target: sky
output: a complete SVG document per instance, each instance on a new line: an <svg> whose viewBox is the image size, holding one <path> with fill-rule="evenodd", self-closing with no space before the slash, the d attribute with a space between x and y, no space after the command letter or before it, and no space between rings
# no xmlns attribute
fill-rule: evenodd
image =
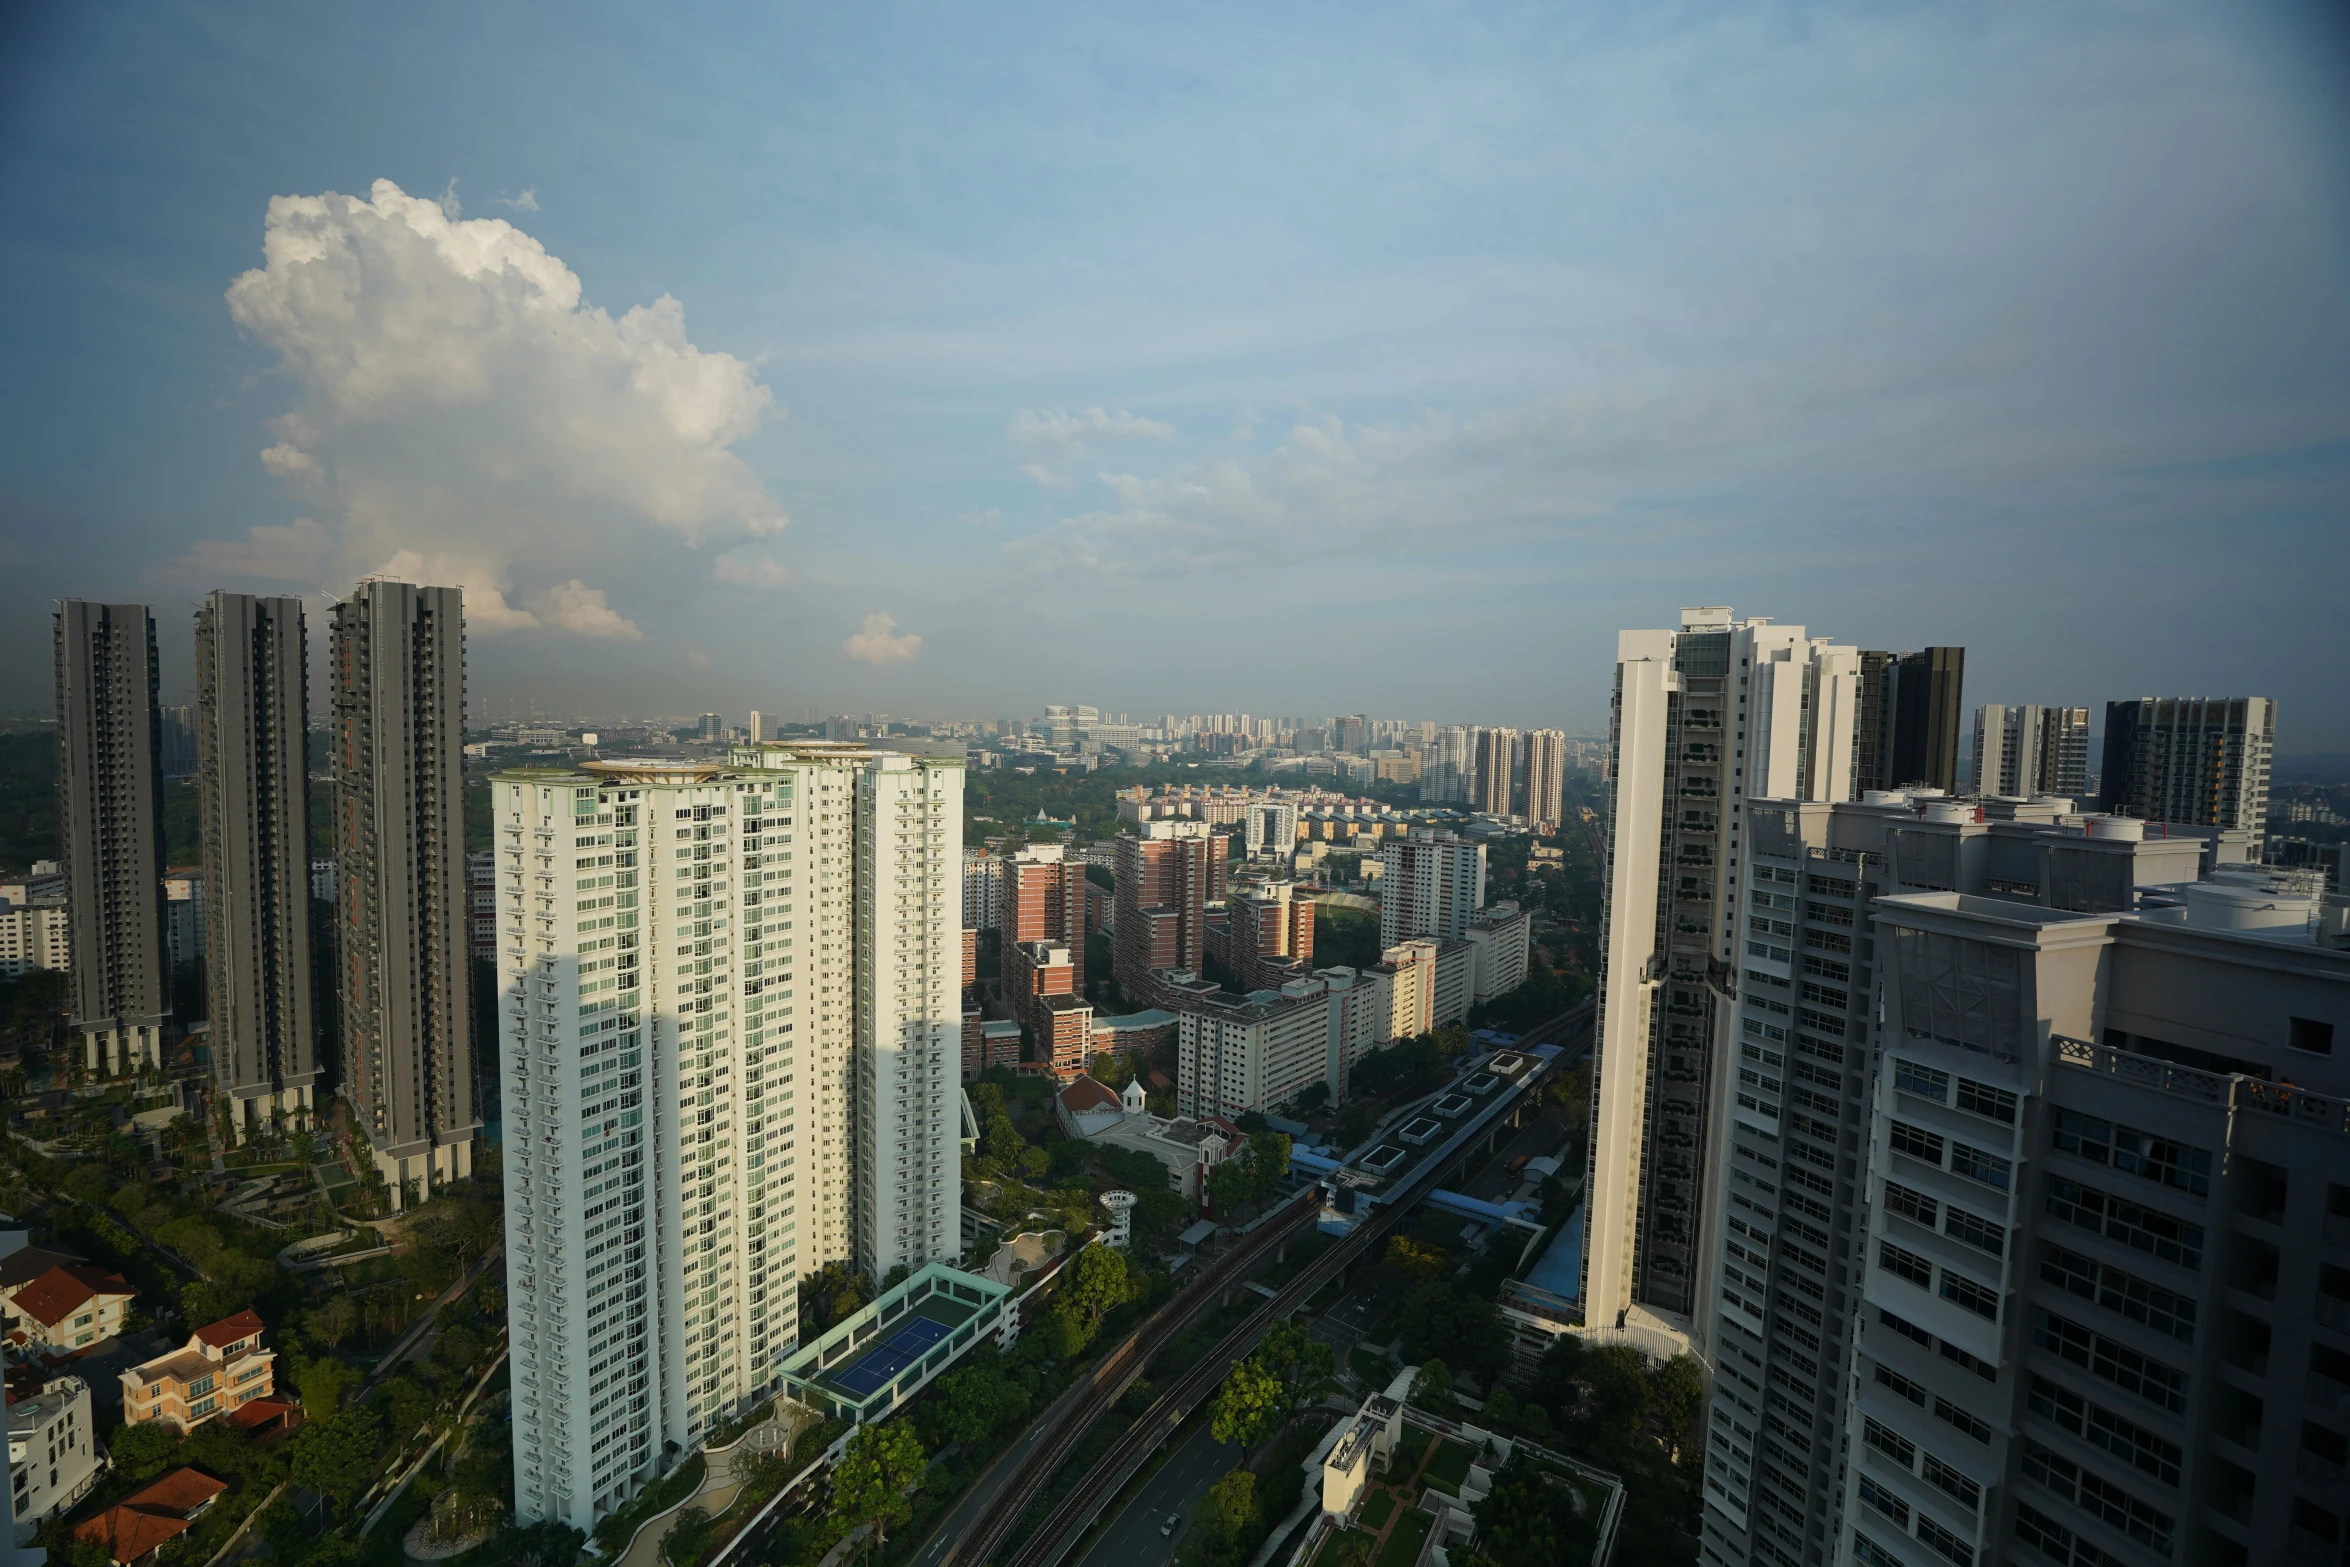
<svg viewBox="0 0 2350 1567"><path fill-rule="evenodd" d="M2280 701L2280 753L2350 752L2350 35L2332 6L2050 2L2026 5L905 7L162 4L11 8L0 49L0 711L48 708L48 601L62 595L153 603L164 636L166 700L187 700L191 612L214 587L331 598L371 571L465 586L471 687L492 712L1020 715L1061 700L1132 712L1369 713L1597 730L1618 628L1672 624L1682 604L1726 604L1863 646L1966 645L1968 704L2259 693Z"/></svg>

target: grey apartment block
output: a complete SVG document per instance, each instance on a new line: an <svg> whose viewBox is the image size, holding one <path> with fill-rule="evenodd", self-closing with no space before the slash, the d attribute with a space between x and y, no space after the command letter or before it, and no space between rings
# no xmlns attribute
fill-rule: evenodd
<svg viewBox="0 0 2350 1567"><path fill-rule="evenodd" d="M2222 699L2150 698L2108 703L2101 778L2105 810L2148 820L2259 831L2265 827L2275 737L2276 705L2266 698L2247 697Z"/></svg>
<svg viewBox="0 0 2350 1567"><path fill-rule="evenodd" d="M74 995L71 1021L89 1069L108 1073L161 1066L169 1000L162 860L161 733L155 629L148 606L62 600L55 615L54 636L61 839L70 917Z"/></svg>
<svg viewBox="0 0 2350 1567"><path fill-rule="evenodd" d="M2071 814L2066 803L1880 798L1861 805L1752 804L1735 1108L1730 1117L1703 1550L1706 1562L2249 1562L2335 1559L2342 1533L2350 1385L2350 1073L2350 953L2343 905L2305 879L2230 860L2249 847L2232 836L2148 838L2137 823ZM1836 991L1845 996L1845 1036L1824 1027Z"/></svg>
<svg viewBox="0 0 2350 1567"><path fill-rule="evenodd" d="M1965 649L1945 646L1900 653L1873 650L1860 652L1860 688L1852 792L1923 785L1951 792L1957 787L1957 759Z"/></svg>
<svg viewBox="0 0 2350 1567"><path fill-rule="evenodd" d="M2059 907L2117 910L2131 907L2144 888L2195 880L2208 853L2250 854L2248 840L2213 846L2198 836L2145 841L2133 824L2108 824L2106 837L2062 800L1965 802L1876 791L1866 803L1750 802L1747 863L1738 899L1738 1019L1731 1046L1736 1083L1727 1083L1715 1268L1720 1279L1704 1534L1709 1561L1782 1563L1822 1560L1837 1540L1845 1476L1837 1442L1858 1313L1869 1215L1861 1165L1877 1056L1872 1027L1884 961L1870 900L1916 887L1960 888Z"/></svg>
<svg viewBox="0 0 2350 1567"><path fill-rule="evenodd" d="M475 1130L462 776L464 649L461 590L370 580L334 608L330 657L330 740L335 782L342 1094L352 1103L395 1200L469 1174Z"/></svg>
<svg viewBox="0 0 2350 1567"><path fill-rule="evenodd" d="M318 1071L313 995L308 839L306 635L300 599L214 592L197 615L196 769L201 795L209 1033L216 1078L238 1136L270 1117L308 1118Z"/></svg>

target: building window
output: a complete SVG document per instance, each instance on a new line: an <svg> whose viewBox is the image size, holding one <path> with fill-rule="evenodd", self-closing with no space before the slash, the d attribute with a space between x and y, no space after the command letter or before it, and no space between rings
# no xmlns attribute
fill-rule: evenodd
<svg viewBox="0 0 2350 1567"><path fill-rule="evenodd" d="M1947 1102L1950 1079L1949 1074L1900 1058L1896 1058L1896 1088L1939 1102Z"/></svg>
<svg viewBox="0 0 2350 1567"><path fill-rule="evenodd" d="M1999 1296L1996 1291L1946 1267L1940 1272L1940 1296L1988 1320L1997 1321Z"/></svg>
<svg viewBox="0 0 2350 1567"><path fill-rule="evenodd" d="M1909 1504L1865 1474L1859 1478L1859 1494L1863 1503L1891 1520L1906 1532L1912 1515Z"/></svg>
<svg viewBox="0 0 2350 1567"><path fill-rule="evenodd" d="M2197 1196L2209 1195L2211 1155L2205 1150L2060 1107L2056 1112L2053 1140L2058 1149Z"/></svg>
<svg viewBox="0 0 2350 1567"><path fill-rule="evenodd" d="M2005 1124L2014 1125L2019 1101L2013 1093L1961 1077L1958 1082L1957 1108Z"/></svg>
<svg viewBox="0 0 2350 1567"><path fill-rule="evenodd" d="M1889 1141L1893 1150L1940 1168L1944 1160L1945 1142L1939 1135L1905 1122L1894 1120L1889 1123Z"/></svg>
<svg viewBox="0 0 2350 1567"><path fill-rule="evenodd" d="M2293 1049L2321 1055L2331 1055L2333 1048L2335 1025L2332 1021L2293 1017L2289 1021L2288 1045Z"/></svg>
<svg viewBox="0 0 2350 1567"><path fill-rule="evenodd" d="M2012 1167L2007 1159L1955 1141L1950 1144L1950 1168L1953 1173L2005 1191L2010 1189Z"/></svg>
<svg viewBox="0 0 2350 1567"><path fill-rule="evenodd" d="M2122 1242L2162 1260L2198 1271L2204 1250L2203 1227L2056 1175L2048 1179L2047 1211L2054 1217Z"/></svg>
<svg viewBox="0 0 2350 1567"><path fill-rule="evenodd" d="M2035 1335L2040 1346L2110 1382L2173 1413L2184 1413L2187 1375L2043 1309Z"/></svg>

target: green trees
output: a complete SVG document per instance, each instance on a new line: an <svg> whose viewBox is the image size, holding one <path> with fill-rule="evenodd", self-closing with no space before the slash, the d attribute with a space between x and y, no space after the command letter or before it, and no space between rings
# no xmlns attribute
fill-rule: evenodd
<svg viewBox="0 0 2350 1567"><path fill-rule="evenodd" d="M1003 1425L1026 1414L1031 1404L1030 1391L1008 1372L997 1350L985 1346L972 1352L963 1366L941 1379L915 1416L922 1433L935 1447L955 1443L968 1447L982 1443Z"/></svg>
<svg viewBox="0 0 2350 1567"><path fill-rule="evenodd" d="M327 1421L306 1425L292 1438L290 1471L294 1482L345 1507L367 1483L382 1452L385 1434L383 1423L373 1409L363 1405L342 1412Z"/></svg>
<svg viewBox="0 0 2350 1567"><path fill-rule="evenodd" d="M1451 1258L1443 1248L1422 1243L1407 1235L1396 1235L1389 1240L1383 1260L1388 1268L1406 1276L1426 1280L1442 1279L1451 1272Z"/></svg>
<svg viewBox="0 0 2350 1567"><path fill-rule="evenodd" d="M1285 1134L1267 1131L1250 1134L1243 1146L1228 1153L1209 1173L1208 1187L1211 1207L1219 1216L1250 1200L1273 1193L1290 1169L1290 1138Z"/></svg>
<svg viewBox="0 0 2350 1567"><path fill-rule="evenodd" d="M1656 1368L1650 1375L1651 1398L1650 1409L1654 1424L1668 1445L1676 1448L1689 1439L1692 1428L1704 1408L1706 1389L1703 1375L1693 1357L1681 1355Z"/></svg>
<svg viewBox="0 0 2350 1567"><path fill-rule="evenodd" d="M1084 1246L1064 1267L1061 1282L1053 1300L1052 1315L1059 1320L1066 1354L1078 1352L1091 1342L1104 1316L1139 1294L1139 1281L1132 1275L1125 1254L1103 1243Z"/></svg>
<svg viewBox="0 0 2350 1567"><path fill-rule="evenodd" d="M113 1472L124 1478L141 1483L160 1475L176 1456L178 1443L168 1428L154 1421L127 1426L113 1434L106 1443Z"/></svg>
<svg viewBox="0 0 2350 1567"><path fill-rule="evenodd" d="M1628 1438L1640 1428L1651 1404L1650 1371L1642 1355L1627 1346L1614 1345L1591 1350L1584 1355L1581 1371L1586 1406L1593 1424L1599 1431Z"/></svg>
<svg viewBox="0 0 2350 1567"><path fill-rule="evenodd" d="M1334 1352L1296 1323L1275 1323L1254 1353L1233 1365L1211 1404L1211 1429L1218 1440L1250 1449L1275 1434L1328 1387L1335 1370Z"/></svg>
<svg viewBox="0 0 2350 1567"><path fill-rule="evenodd" d="M1294 1322L1280 1322L1271 1327L1255 1355L1251 1357L1276 1383L1282 1421L1293 1418L1328 1388L1335 1371L1335 1354L1329 1345L1313 1338L1304 1327Z"/></svg>
<svg viewBox="0 0 2350 1567"><path fill-rule="evenodd" d="M1467 1047L1467 1031L1457 1026L1399 1041L1364 1058L1353 1071L1353 1083L1359 1091L1369 1094L1397 1093L1407 1098L1431 1092L1445 1081L1452 1061Z"/></svg>
<svg viewBox="0 0 2350 1567"><path fill-rule="evenodd" d="M1422 1364L1414 1380L1409 1397L1412 1405L1440 1418L1455 1419L1460 1411L1450 1370L1442 1360L1432 1358Z"/></svg>
<svg viewBox="0 0 2350 1567"><path fill-rule="evenodd" d="M1237 1468L1228 1472L1214 1483L1202 1501L1199 1522L1212 1541L1220 1543L1234 1539L1245 1529L1254 1516L1256 1475L1245 1468Z"/></svg>
<svg viewBox="0 0 2350 1567"><path fill-rule="evenodd" d="M834 1516L848 1529L873 1524L875 1546L886 1544L886 1529L911 1517L911 1506L905 1493L922 1478L926 1457L913 1427L906 1421L888 1421L861 1427L851 1439L832 1477L832 1507Z"/></svg>
<svg viewBox="0 0 2350 1567"><path fill-rule="evenodd" d="M1216 1440L1250 1450L1274 1434L1283 1422L1283 1390L1277 1377L1253 1357L1236 1362L1213 1398L1210 1412L1212 1433Z"/></svg>
<svg viewBox="0 0 2350 1567"><path fill-rule="evenodd" d="M1577 1493L1569 1484L1543 1472L1519 1452L1495 1475L1490 1493L1470 1509L1478 1524L1477 1555L1502 1567L1552 1567L1555 1563L1588 1561L1597 1541L1597 1519L1577 1510Z"/></svg>
<svg viewBox="0 0 2350 1567"><path fill-rule="evenodd" d="M1489 1301L1463 1295L1444 1279L1432 1279L1413 1285L1405 1295L1401 1319L1403 1349L1406 1361L1423 1361L1441 1354L1474 1374L1488 1388L1508 1362L1507 1334L1496 1307Z"/></svg>
<svg viewBox="0 0 2350 1567"><path fill-rule="evenodd" d="M1624 1476L1628 1494L1617 1559L1628 1567L1681 1560L1684 1540L1694 1531L1704 1450L1689 1441L1702 1408L1704 1381L1699 1367L1684 1356L1652 1366L1626 1346L1587 1347L1572 1338L1562 1340L1543 1357L1529 1402L1553 1410L1569 1443ZM1520 1430L1533 1411L1520 1409Z"/></svg>
<svg viewBox="0 0 2350 1567"><path fill-rule="evenodd" d="M872 1292L863 1275L844 1262L835 1261L801 1280L799 1286L799 1329L806 1338L818 1335L854 1313L870 1301Z"/></svg>

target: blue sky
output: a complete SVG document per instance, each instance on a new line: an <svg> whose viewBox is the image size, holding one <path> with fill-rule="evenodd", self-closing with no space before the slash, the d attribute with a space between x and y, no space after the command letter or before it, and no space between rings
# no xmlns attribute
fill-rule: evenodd
<svg viewBox="0 0 2350 1567"><path fill-rule="evenodd" d="M1614 631L1721 601L1868 646L1968 645L1970 701L2085 701L2151 693L2275 695L2287 753L2350 749L2340 650L2350 538L2350 55L2324 7L2135 4L2018 6L912 8L88 6L0 26L0 707L45 706L48 597L147 598L177 651L192 601L214 585L322 595L385 567L466 583L477 691L561 708L1015 714L1061 699L1132 710L1374 713L1589 727L1602 717Z"/></svg>

